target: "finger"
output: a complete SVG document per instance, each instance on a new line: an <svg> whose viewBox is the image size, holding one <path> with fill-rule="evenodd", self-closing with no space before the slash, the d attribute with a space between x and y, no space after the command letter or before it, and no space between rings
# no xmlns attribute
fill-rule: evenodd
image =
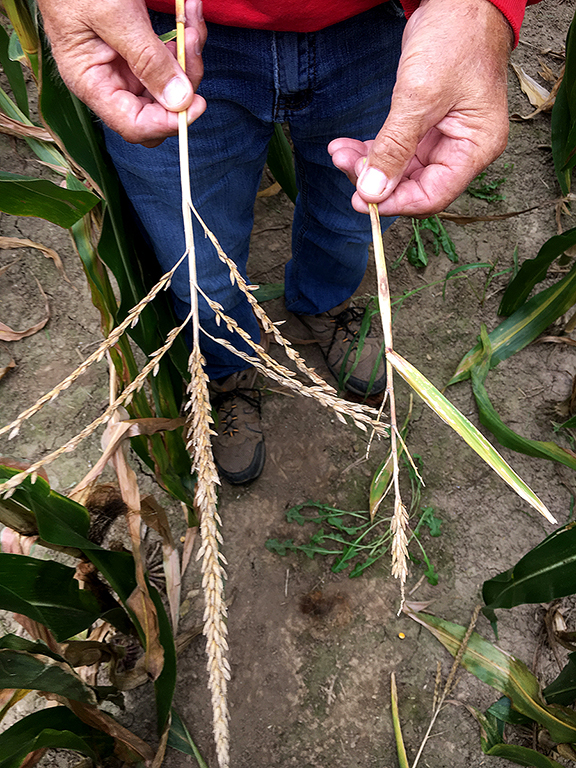
<svg viewBox="0 0 576 768"><path fill-rule="evenodd" d="M192 84L195 93L202 79L204 73L204 69L201 55L203 44L202 38L198 30L191 28L186 28L185 33L186 67L186 74ZM175 58L177 46L176 41L171 41L166 44L166 47Z"/></svg>
<svg viewBox="0 0 576 768"><path fill-rule="evenodd" d="M442 141L434 149L435 157L446 162L436 162L423 165L416 157L410 162L404 175L386 199L378 204L379 211L382 215L389 216L403 215L408 216L428 216L441 211L466 189L470 182L485 165L480 159L476 162L470 160L474 152L474 146L469 142ZM356 192L351 203L358 212L368 212L367 202Z"/></svg>
<svg viewBox="0 0 576 768"><path fill-rule="evenodd" d="M358 175L357 189L360 196L366 203L379 203L388 197L398 184L412 159L416 154L419 142L428 130L434 125L436 116L432 114L416 113L405 103L406 99L397 99L394 105L394 98L388 118L372 144L366 159L357 161L355 170Z"/></svg>
<svg viewBox="0 0 576 768"><path fill-rule="evenodd" d="M105 123L130 143L143 143L149 146L160 143L165 137L176 135L178 131L178 114L166 110L159 104L145 97L139 97L127 91L117 91L109 94L103 93L94 95L101 104L107 105L100 109L100 114ZM195 95L192 103L187 111L187 123L191 123L203 113L206 107L206 102L201 96Z"/></svg>
<svg viewBox="0 0 576 768"><path fill-rule="evenodd" d="M341 138L331 141L327 149L332 158L333 163L335 167L344 172L352 184L356 185L357 179L356 166L358 162L365 158L372 142L362 142L358 140L345 138Z"/></svg>
<svg viewBox="0 0 576 768"><path fill-rule="evenodd" d="M144 6L135 0L127 3L126 15L131 20L128 28L122 24L118 24L113 14L102 13L102 9L93 17L93 29L104 41L126 61L131 71L158 103L167 110L176 112L187 108L192 104L193 92L192 85L169 50L159 39L154 32Z"/></svg>

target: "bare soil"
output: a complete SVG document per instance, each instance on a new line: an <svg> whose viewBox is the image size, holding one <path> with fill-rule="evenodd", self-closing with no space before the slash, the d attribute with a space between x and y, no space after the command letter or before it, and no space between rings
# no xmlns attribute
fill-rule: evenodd
<svg viewBox="0 0 576 768"><path fill-rule="evenodd" d="M397 675L401 716L409 758L415 755L429 720L438 660L446 673L451 659L431 636L405 616L396 617L400 595L385 558L354 580L331 572L331 558L290 554L283 558L265 548L268 538L306 540L307 529L285 522L286 509L312 499L346 510L367 510L370 480L388 447L377 440L365 462L366 436L314 402L281 394L272 386L262 405L268 457L262 478L247 487L222 486L220 505L228 570L232 763L235 768L355 766L391 768L397 765L390 712L390 672ZM407 440L411 452L420 455L425 486L419 506L431 506L442 520L442 535L421 537L440 578L437 587L421 580L422 568L412 564L407 590L419 585L411 599L429 601L435 614L467 626L484 580L506 569L554 529L527 506L423 404L415 400ZM31 238L57 249L71 282L65 282L51 263L34 250L0 250L0 268L19 260L0 276L0 320L19 330L41 319L44 305L35 278L48 296L51 316L45 328L30 338L0 346L0 370L13 358L15 366L0 382L0 411L4 424L69 373L100 339L99 321L67 233L37 219L0 216L2 235ZM390 274L393 297L423 288L400 305L394 317L395 347L441 389L449 380L462 356L474 345L482 322L492 330L499 322L496 312L509 273L487 284L487 270L473 270L461 278L442 282L453 266L444 255L431 256L427 268L417 270L404 259ZM540 115L532 121L512 122L508 150L488 170L488 179L506 178L503 202L488 203L465 194L450 207L461 213L496 214L542 205L537 210L503 221L447 226L462 263L491 262L498 272L512 266L516 246L520 261L532 257L556 229L554 200L559 194L550 156L550 115ZM487 380L489 394L506 423L527 437L552 440L557 405L571 394L576 368L574 349L563 344L535 344L496 367ZM0 453L31 461L49 453L102 411L107 401L107 375L105 363L91 368L78 385L27 423L17 440L0 445ZM510 764L481 754L478 727L462 704L485 708L499 695L464 672L422 756L421 766L458 768ZM257 283L280 282L290 249L291 202L282 194L257 200L250 277ZM181 657L175 704L210 766L215 766L203 639L199 636ZM557 73L562 63L551 52L561 51L573 9L572 4L549 0L528 10L521 43L512 57L534 77L542 59ZM535 667L545 685L557 675L557 667L542 634L542 607L528 606L501 613L499 645ZM567 522L576 490L574 474L565 467L500 450L561 523ZM101 452L94 438L47 469L54 489L64 492L83 476ZM123 722L146 738L154 739L153 688L146 686L127 696ZM198 565L191 564L184 589L183 629L201 623L203 610ZM2 164L16 172L36 175L39 167L17 143L0 134ZM410 220L398 220L384 236L389 264L402 254L411 236ZM170 511L177 536L184 528L180 507L166 497L134 457L143 492L152 492ZM448 397L475 423L478 417L469 382L448 389ZM532 110L510 71L510 113L527 114ZM318 350L308 346L300 350L322 375L330 377ZM361 304L376 292L372 265L357 295ZM409 390L397 382L400 419L408 410ZM191 763L170 749L164 765L175 768ZM266 305L274 320L283 317L279 299ZM487 620L479 618L478 631L493 640ZM575 604L568 599L563 605L568 620Z"/></svg>

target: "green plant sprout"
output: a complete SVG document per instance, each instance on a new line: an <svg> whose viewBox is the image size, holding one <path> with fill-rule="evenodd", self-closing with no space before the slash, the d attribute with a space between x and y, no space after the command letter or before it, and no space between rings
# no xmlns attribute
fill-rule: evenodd
<svg viewBox="0 0 576 768"><path fill-rule="evenodd" d="M390 517L377 516L372 521L368 511L346 511L315 501L309 501L291 508L286 512L286 522L297 523L301 526L311 522L319 527L304 544L298 544L292 539L281 541L277 539L268 539L265 545L268 550L284 557L290 552L301 552L311 559L317 555L334 557L331 569L332 573L340 573L350 568L349 578L357 577L386 554L390 547L391 535L389 527ZM438 576L425 551L420 538L423 526L428 527L432 536L440 535L440 518L436 517L432 507L425 507L411 538L415 538L421 551L425 565L425 576L432 585L438 584ZM374 533L382 523L386 524L386 532L379 534ZM420 564L420 559L410 556L413 563ZM306 515L304 510L314 510Z"/></svg>
<svg viewBox="0 0 576 768"><path fill-rule="evenodd" d="M485 180L488 172L484 171L476 177L466 190L473 197L491 202L500 202L506 200L505 195L501 194L498 190L507 180L507 176L497 179ZM508 162L504 167L505 171L512 170L514 165Z"/></svg>
<svg viewBox="0 0 576 768"><path fill-rule="evenodd" d="M421 269L428 265L428 256L422 236L422 232L426 230L430 231L432 235L432 247L434 255L438 256L441 248L452 263L458 263L458 256L453 242L438 216L434 216L423 219L411 219L413 230L413 236L401 256L391 266L392 270L398 266L405 255L411 265Z"/></svg>

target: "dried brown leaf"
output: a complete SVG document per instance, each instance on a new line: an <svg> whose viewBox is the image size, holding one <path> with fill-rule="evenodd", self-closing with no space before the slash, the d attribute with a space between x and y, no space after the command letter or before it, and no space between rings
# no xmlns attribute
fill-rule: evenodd
<svg viewBox="0 0 576 768"><path fill-rule="evenodd" d="M31 138L42 141L54 143L54 140L48 131L39 126L27 125L11 118L0 111L0 133L15 136L21 138Z"/></svg>
<svg viewBox="0 0 576 768"><path fill-rule="evenodd" d="M257 193L257 198L262 198L274 196L280 192L282 188L277 181L270 186L265 189L261 190Z"/></svg>
<svg viewBox="0 0 576 768"><path fill-rule="evenodd" d="M111 445L115 446L109 460L116 473L122 498L127 507L126 521L131 540L137 586L127 601L127 605L137 618L145 637L145 658L146 670L151 679L156 680L162 671L164 660L164 652L159 637L159 629L157 612L149 593L145 577L141 537L140 496L136 474L129 465L127 458L127 442L123 439L116 440L116 435L126 435L131 425L125 421L120 421L121 413L118 408L114 413L102 437L103 448L106 454ZM110 360L110 399L112 403L116 396L116 373Z"/></svg>
<svg viewBox="0 0 576 768"><path fill-rule="evenodd" d="M175 644L176 654L179 655L184 651L195 638L203 633L203 625L198 625L175 636Z"/></svg>
<svg viewBox="0 0 576 768"><path fill-rule="evenodd" d="M61 653L72 667L90 666L110 661L116 655L113 647L105 643L92 640L76 641L71 640L63 644Z"/></svg>
<svg viewBox="0 0 576 768"><path fill-rule="evenodd" d="M67 276L61 259L57 252L53 249L28 239L7 237L0 236L0 249L4 249L33 248L42 252L45 256L53 261L58 271L65 281L71 283Z"/></svg>
<svg viewBox="0 0 576 768"><path fill-rule="evenodd" d="M193 527L188 527L185 536L182 557L181 575L184 576L191 558L198 530L198 525Z"/></svg>
<svg viewBox="0 0 576 768"><path fill-rule="evenodd" d="M152 763L151 768L160 768L163 763L167 746L171 723L171 712L169 715L160 739L158 748L156 754Z"/></svg>
<svg viewBox="0 0 576 768"><path fill-rule="evenodd" d="M20 765L20 768L33 768L47 752L47 748L41 748L30 753L26 756Z"/></svg>
<svg viewBox="0 0 576 768"><path fill-rule="evenodd" d="M128 608L133 612L141 626L146 638L145 661L145 668L149 677L153 680L157 679L162 670L164 662L164 651L159 639L159 627L156 609L148 592L139 586L137 586L126 602Z"/></svg>
<svg viewBox="0 0 576 768"><path fill-rule="evenodd" d="M527 213L549 204L557 204L558 200L554 199L522 210L502 214L482 215L469 215L444 211L438 214L439 218L452 222L458 225L463 226L471 223L504 220Z"/></svg>
<svg viewBox="0 0 576 768"><path fill-rule="evenodd" d="M56 640L50 630L42 624L35 621L23 615L14 613L13 617L28 633L34 640L41 640L55 653L62 655L62 649L60 645Z"/></svg>
<svg viewBox="0 0 576 768"><path fill-rule="evenodd" d="M563 336L545 336L536 340L534 343L547 343L564 344L570 346L576 346L576 340Z"/></svg>
<svg viewBox="0 0 576 768"><path fill-rule="evenodd" d="M0 722L11 707L24 698L30 691L26 689L0 689Z"/></svg>
<svg viewBox="0 0 576 768"><path fill-rule="evenodd" d="M0 369L0 380L12 369L16 367L16 363L15 363L14 359L11 359L9 363L4 367Z"/></svg>
<svg viewBox="0 0 576 768"><path fill-rule="evenodd" d="M565 67L563 66L559 76L551 90L550 94L544 103L535 110L529 114L524 116L517 113L510 115L510 119L516 121L525 120L530 120L532 119L542 112L547 112L551 111L554 105L557 94L563 78Z"/></svg>
<svg viewBox="0 0 576 768"><path fill-rule="evenodd" d="M5 341L18 341L22 339L35 334L45 326L50 318L50 310L47 297L38 280L35 278L38 287L45 301L45 309L46 315L44 319L34 325L23 331L15 331L8 326L1 322L0 323L0 340Z"/></svg>
<svg viewBox="0 0 576 768"><path fill-rule="evenodd" d="M154 758L154 750L139 737L121 725L113 718L95 706L57 697L61 701L67 705L83 722L107 734L115 739L120 757L130 761L134 752L145 761L146 766L150 766L151 762Z"/></svg>
<svg viewBox="0 0 576 768"><path fill-rule="evenodd" d="M162 538L163 563L166 580L166 585L172 623L174 633L176 633L178 624L181 588L181 576L179 556L170 528L166 513L162 506L150 495L141 500L141 513L143 521L157 532Z"/></svg>
<svg viewBox="0 0 576 768"><path fill-rule="evenodd" d="M527 96L532 106L539 108L550 98L550 92L525 72L522 67L517 64L513 63L511 65L519 80L521 89Z"/></svg>

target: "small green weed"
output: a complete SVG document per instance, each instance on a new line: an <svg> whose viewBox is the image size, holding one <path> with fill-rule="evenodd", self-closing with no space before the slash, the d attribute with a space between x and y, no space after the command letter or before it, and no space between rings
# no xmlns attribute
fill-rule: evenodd
<svg viewBox="0 0 576 768"><path fill-rule="evenodd" d="M484 171L476 177L466 190L473 197L491 202L498 202L506 200L505 196L498 191L501 186L507 181L507 176L497 179L485 180L488 172ZM513 170L513 164L505 164L504 171Z"/></svg>
<svg viewBox="0 0 576 768"><path fill-rule="evenodd" d="M312 560L318 554L335 558L331 567L332 572L339 573L351 568L349 578L356 578L382 557L390 549L391 533L387 524L384 533L376 533L378 527L384 523L388 524L391 518L377 516L372 522L368 511L349 512L315 501L308 501L303 504L297 505L286 511L286 520L290 523L297 523L302 526L311 523L319 527L305 543L298 544L292 539L281 541L277 539L268 539L265 546L268 550L284 557L290 552L302 552ZM418 543L426 569L425 574L429 582L434 585L438 583L438 576L425 551L420 539L420 533L423 526L427 526L432 536L440 535L441 519L435 516L433 507L425 507L412 536ZM421 560L411 556L413 563L420 564Z"/></svg>
<svg viewBox="0 0 576 768"><path fill-rule="evenodd" d="M438 216L435 215L425 219L412 219L413 232L413 236L404 252L392 267L397 266L405 254L410 264L419 268L425 267L428 263L428 256L424 242L422 238L422 232L426 230L430 231L432 235L432 246L434 255L439 255L441 248L452 263L458 263L458 256L456 252L455 246Z"/></svg>

